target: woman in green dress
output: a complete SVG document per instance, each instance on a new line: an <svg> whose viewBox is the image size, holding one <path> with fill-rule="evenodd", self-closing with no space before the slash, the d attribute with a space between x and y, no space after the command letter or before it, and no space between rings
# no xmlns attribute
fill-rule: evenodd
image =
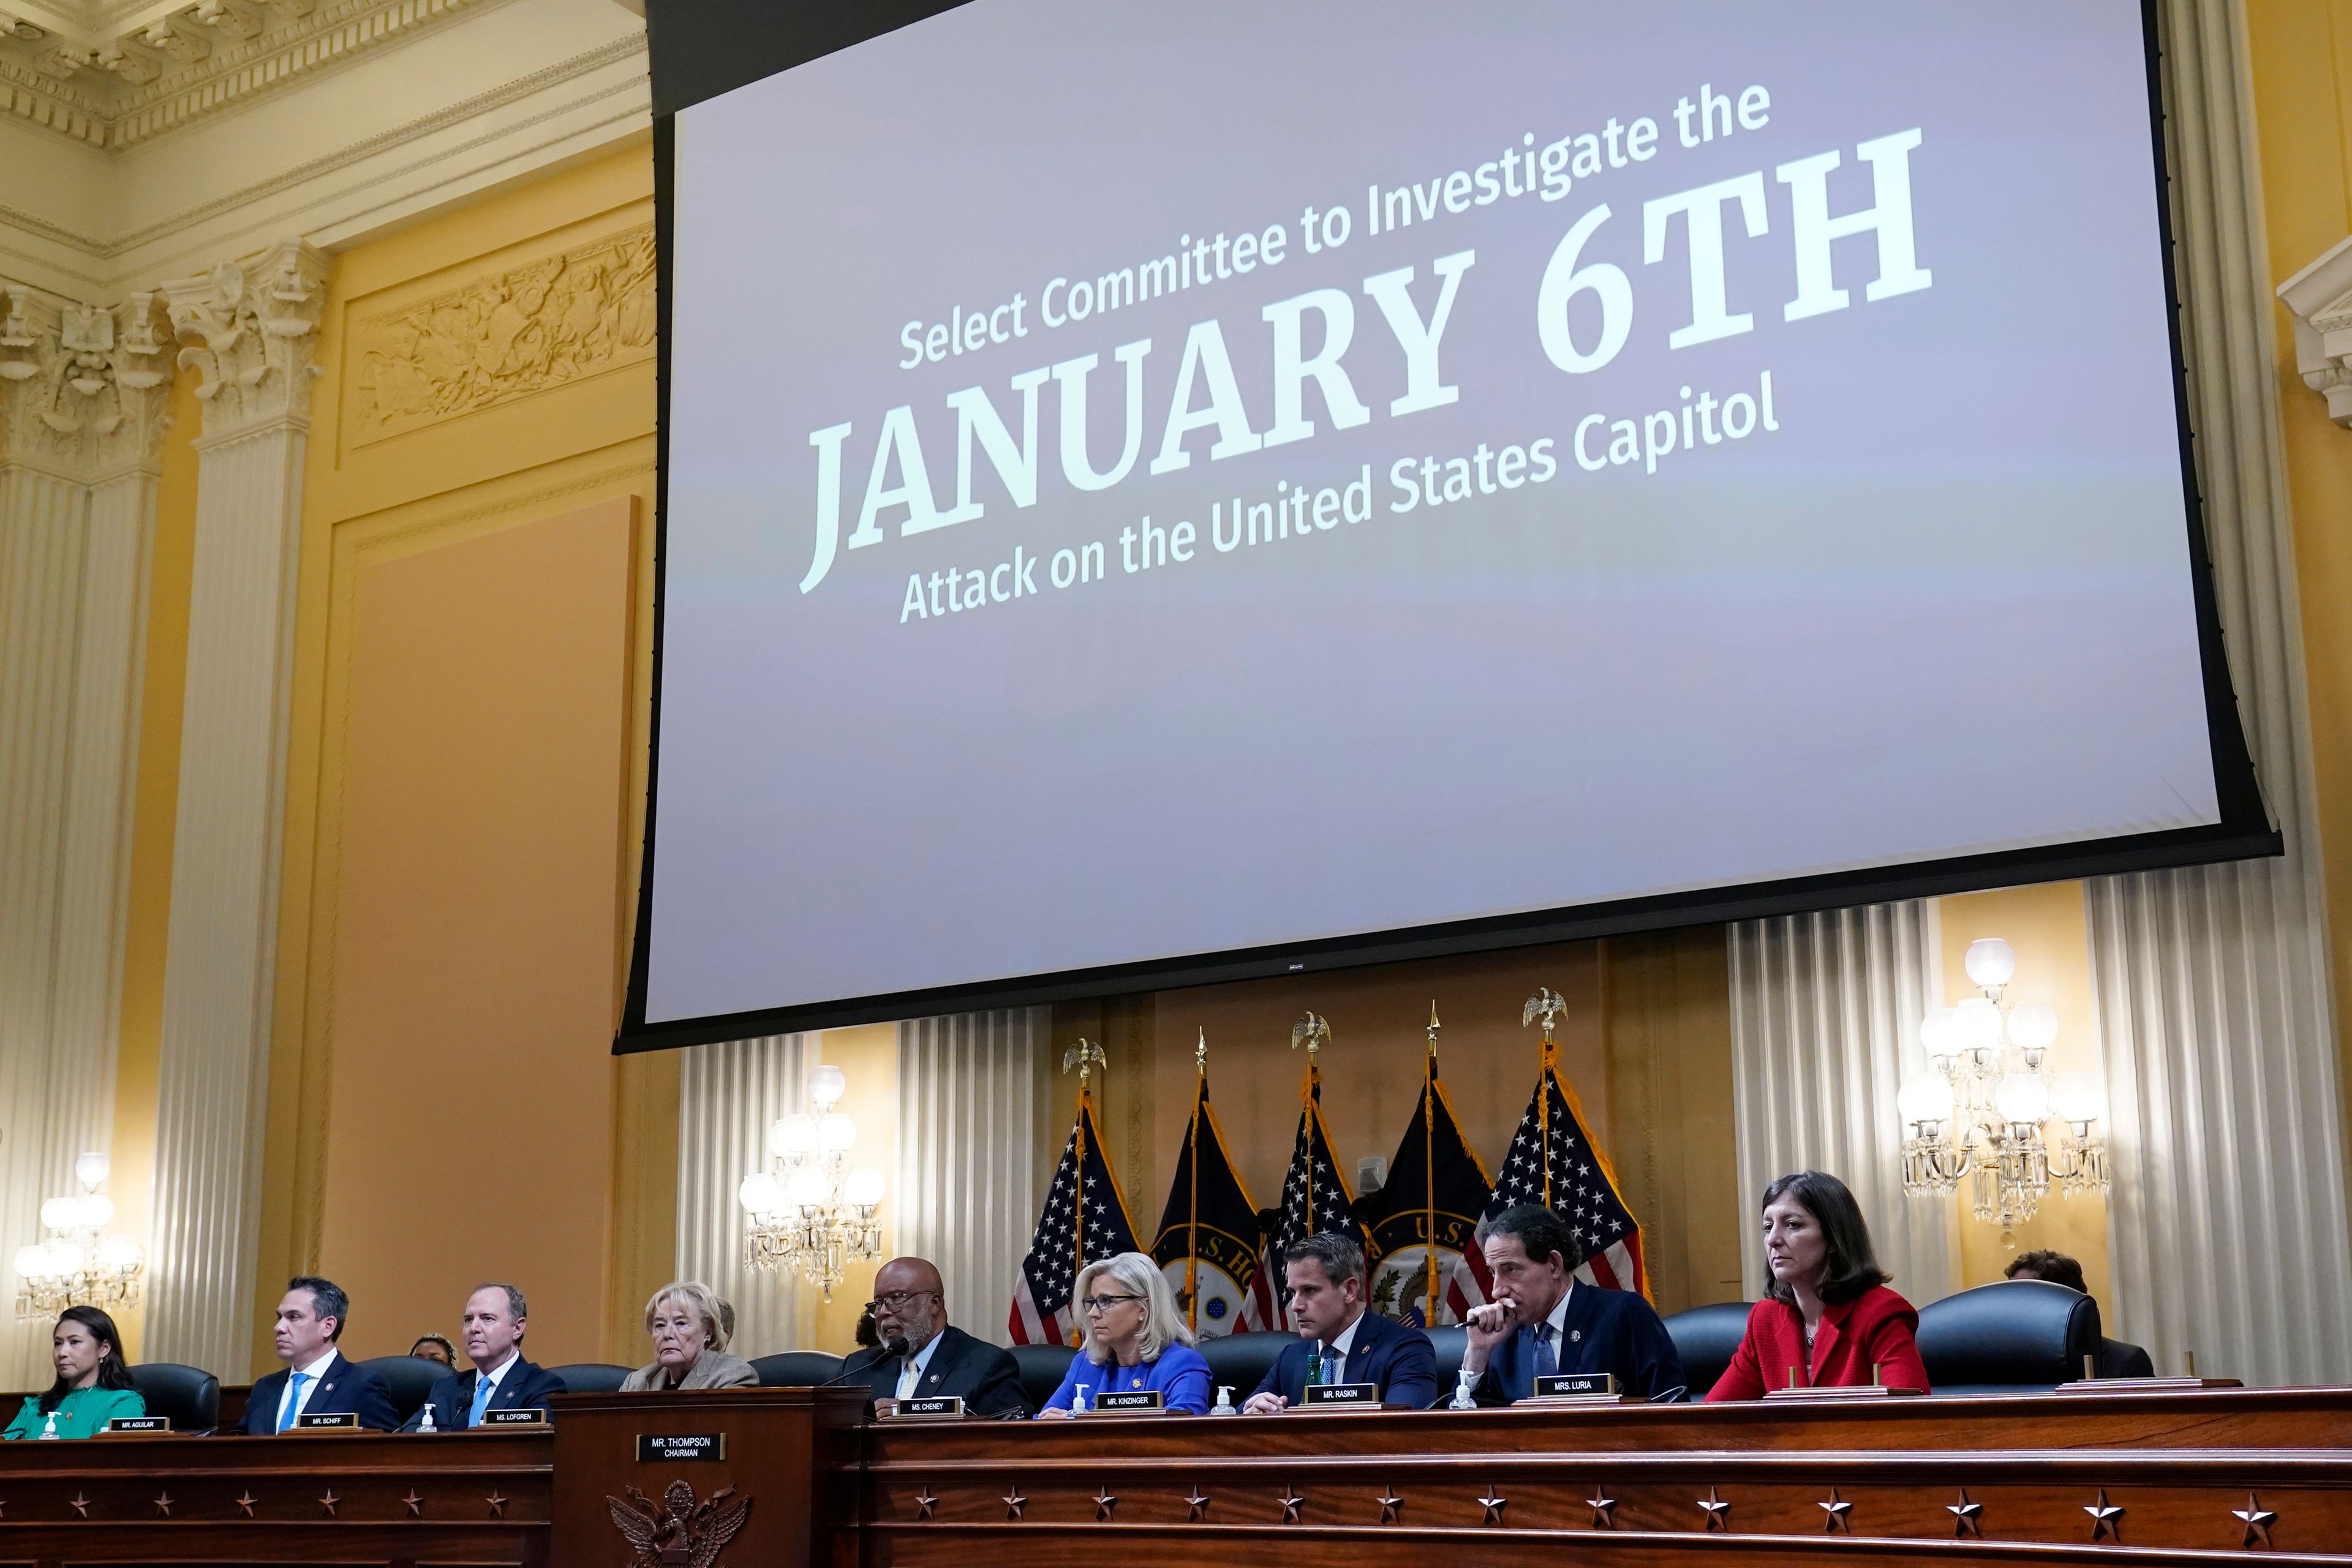
<svg viewBox="0 0 2352 1568"><path fill-rule="evenodd" d="M117 1328L109 1315L97 1308L77 1304L64 1310L53 1333L53 1359L58 1373L56 1384L43 1394L26 1396L17 1415L0 1435L0 1440L89 1437L103 1430L110 1419L145 1414L144 1399L135 1390L120 1351Z"/></svg>

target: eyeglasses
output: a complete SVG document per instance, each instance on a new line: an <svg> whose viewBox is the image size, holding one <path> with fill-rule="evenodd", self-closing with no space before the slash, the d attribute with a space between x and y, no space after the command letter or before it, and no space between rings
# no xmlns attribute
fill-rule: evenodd
<svg viewBox="0 0 2352 1568"><path fill-rule="evenodd" d="M886 1293L866 1303L863 1310L871 1314L886 1308L894 1312L902 1311L912 1302L938 1293L926 1290L901 1290Z"/></svg>
<svg viewBox="0 0 2352 1568"><path fill-rule="evenodd" d="M1097 1314L1107 1311L1116 1303L1140 1300L1143 1297L1128 1293L1128 1295L1095 1296L1083 1299L1079 1304L1088 1314Z"/></svg>

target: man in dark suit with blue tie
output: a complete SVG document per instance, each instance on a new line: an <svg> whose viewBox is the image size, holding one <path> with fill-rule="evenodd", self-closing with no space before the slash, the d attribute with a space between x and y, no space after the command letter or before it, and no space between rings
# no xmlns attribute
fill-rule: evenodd
<svg viewBox="0 0 2352 1568"><path fill-rule="evenodd" d="M239 1431L250 1435L268 1435L292 1430L299 1415L354 1413L362 1427L391 1432L400 1424L382 1378L344 1358L335 1347L349 1310L347 1294L332 1282L314 1276L292 1279L277 1311L275 1340L277 1353L288 1368L258 1380L251 1389Z"/></svg>
<svg viewBox="0 0 2352 1568"><path fill-rule="evenodd" d="M468 1299L461 1318L461 1338L473 1368L464 1373L448 1374L436 1381L425 1402L401 1429L411 1432L423 1430L429 1412L434 1431L456 1431L482 1426L489 1411L546 1409L549 1396L568 1392L562 1377L522 1358L520 1348L527 1328L527 1304L522 1292L511 1284L488 1283L478 1287Z"/></svg>
<svg viewBox="0 0 2352 1568"><path fill-rule="evenodd" d="M1660 1403L1683 1400L1686 1383L1678 1352L1654 1309L1638 1292L1605 1289L1575 1279L1570 1262L1571 1238L1565 1223L1548 1208L1528 1205L1508 1208L1487 1226L1482 1247L1493 1280L1492 1300L1470 1313L1463 1373L1477 1378L1473 1395L1481 1405L1506 1405L1533 1395L1535 1377L1556 1373L1614 1373L1622 1392Z"/></svg>
<svg viewBox="0 0 2352 1568"><path fill-rule="evenodd" d="M1285 1286L1298 1341L1285 1347L1243 1409L1247 1414L1272 1414L1303 1403L1311 1356L1321 1384L1371 1384L1383 1405L1422 1410L1434 1402L1438 1394L1433 1350L1426 1334L1366 1310L1366 1266L1362 1247L1347 1236L1327 1233L1302 1237L1285 1250Z"/></svg>

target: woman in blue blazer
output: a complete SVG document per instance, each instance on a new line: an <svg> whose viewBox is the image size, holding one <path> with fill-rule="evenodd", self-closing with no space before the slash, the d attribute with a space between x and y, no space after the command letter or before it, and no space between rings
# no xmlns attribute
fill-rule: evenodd
<svg viewBox="0 0 2352 1568"><path fill-rule="evenodd" d="M1078 1274L1074 1293L1087 1335L1066 1376L1039 1414L1039 1418L1067 1418L1082 1387L1086 1407L1101 1393L1160 1390L1167 1411L1198 1415L1207 1413L1212 1376L1159 1266L1146 1254L1129 1251L1087 1264Z"/></svg>

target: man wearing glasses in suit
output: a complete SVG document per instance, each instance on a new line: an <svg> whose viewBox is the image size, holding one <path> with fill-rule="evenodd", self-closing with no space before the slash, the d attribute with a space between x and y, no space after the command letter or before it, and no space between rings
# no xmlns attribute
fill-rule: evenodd
<svg viewBox="0 0 2352 1568"><path fill-rule="evenodd" d="M1018 1367L1010 1352L948 1324L942 1279L933 1263L916 1258L900 1258L885 1264L876 1276L875 1299L868 1304L881 1344L849 1357L836 1381L849 1385L863 1382L871 1391L877 1414L887 1414L903 1398L960 1396L968 1414L1024 1420L1033 1413L1020 1384Z"/></svg>

